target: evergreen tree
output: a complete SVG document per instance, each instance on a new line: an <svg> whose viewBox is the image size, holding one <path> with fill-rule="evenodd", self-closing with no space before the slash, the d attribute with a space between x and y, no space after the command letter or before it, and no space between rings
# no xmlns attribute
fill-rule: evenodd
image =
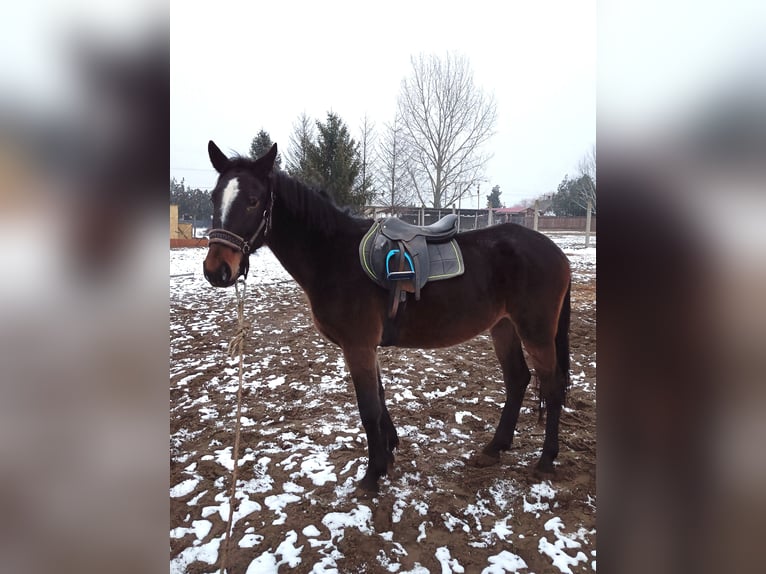
<svg viewBox="0 0 766 574"><path fill-rule="evenodd" d="M360 163L358 145L350 136L347 127L338 115L332 112L328 112L326 122L316 121L317 141L308 149L308 160L311 183L328 192L338 206L350 206L354 210L364 206L372 198L367 196L364 190L355 189L354 185L360 172Z"/></svg>
<svg viewBox="0 0 766 574"><path fill-rule="evenodd" d="M559 185L552 201L551 207L557 216L584 216L586 211L584 206L580 205L581 192L581 187L582 183L578 180L572 180L566 175Z"/></svg>
<svg viewBox="0 0 766 574"><path fill-rule="evenodd" d="M250 157L255 160L261 157L272 148L273 143L268 132L262 129L261 129L256 136L252 140L249 152ZM275 162L276 168L281 169L281 154L278 152Z"/></svg>
<svg viewBox="0 0 766 574"><path fill-rule="evenodd" d="M211 222L213 209L209 192L204 191L196 188L192 189L186 186L183 178L179 183L175 178L171 178L170 183L170 204L178 205L179 211L179 217L182 219L192 218L197 221L200 225L209 225Z"/></svg>
<svg viewBox="0 0 766 574"><path fill-rule="evenodd" d="M492 189L490 194L487 197L487 203L489 208L498 208L502 207L500 200L500 195L501 193L499 185L495 185Z"/></svg>

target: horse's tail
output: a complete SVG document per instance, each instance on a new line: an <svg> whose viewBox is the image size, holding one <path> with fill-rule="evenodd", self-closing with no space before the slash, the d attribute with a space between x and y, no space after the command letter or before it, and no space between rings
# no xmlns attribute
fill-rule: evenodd
<svg viewBox="0 0 766 574"><path fill-rule="evenodd" d="M568 389L570 382L570 364L569 341L570 314L571 308L570 296L571 292L571 280L570 280L563 302L559 317L557 332L555 340L557 365L563 376L564 386L564 395Z"/></svg>

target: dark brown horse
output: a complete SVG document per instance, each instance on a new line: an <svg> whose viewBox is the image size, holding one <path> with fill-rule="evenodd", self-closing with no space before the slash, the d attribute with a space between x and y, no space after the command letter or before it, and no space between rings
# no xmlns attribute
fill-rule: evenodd
<svg viewBox="0 0 766 574"><path fill-rule="evenodd" d="M362 423L367 435L369 454L368 466L360 487L377 491L378 479L389 471L399 439L386 407L377 356L388 314L388 292L371 281L359 264L359 242L374 222L352 216L336 208L324 193L317 192L273 167L277 145L258 161L239 157L228 159L211 140L208 147L210 159L219 176L212 198L215 211L209 249L204 265L204 276L216 287L231 287L240 275L247 273L249 254L266 244L308 296L316 328L328 339L341 347L354 385ZM530 374L522 349L523 344L540 381L540 391L547 408L544 445L535 471L547 475L553 474L558 448L559 421L569 377L570 268L567 258L549 238L513 223L458 234L457 239L462 250L466 273L456 278L426 284L420 300L410 300L396 318L395 340L385 342L399 347L422 348L448 347L466 341L489 329L506 386L506 400L495 435L472 460L475 465L486 466L499 462L500 451L509 450Z"/></svg>

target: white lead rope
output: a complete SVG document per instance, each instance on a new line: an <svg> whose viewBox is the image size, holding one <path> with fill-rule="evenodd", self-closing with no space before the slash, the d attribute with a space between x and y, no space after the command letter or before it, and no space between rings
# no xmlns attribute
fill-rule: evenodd
<svg viewBox="0 0 766 574"><path fill-rule="evenodd" d="M228 346L228 352L230 356L239 355L239 382L237 394L237 404L235 428L235 438L232 457L233 461L229 507L229 512L223 549L221 556L220 572L225 574L230 542L233 519L239 457L240 429L242 394L244 347L244 342L251 326L244 321L244 305L246 290L246 284L245 279L240 277L235 284L235 289L237 300L238 329ZM239 288L240 282L242 287L241 293Z"/></svg>

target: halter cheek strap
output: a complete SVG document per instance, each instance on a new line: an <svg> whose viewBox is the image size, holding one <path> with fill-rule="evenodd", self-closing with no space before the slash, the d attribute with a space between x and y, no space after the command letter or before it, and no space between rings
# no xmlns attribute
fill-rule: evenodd
<svg viewBox="0 0 766 574"><path fill-rule="evenodd" d="M220 228L212 229L208 235L208 244L213 244L217 243L225 245L243 254L243 259L241 267L241 273L246 279L249 268L249 256L253 250L253 246L262 234L264 241L271 228L271 218L274 201L274 188L272 180L272 176L269 176L269 183L270 190L269 197L269 202L262 215L260 224L248 240L230 231Z"/></svg>

